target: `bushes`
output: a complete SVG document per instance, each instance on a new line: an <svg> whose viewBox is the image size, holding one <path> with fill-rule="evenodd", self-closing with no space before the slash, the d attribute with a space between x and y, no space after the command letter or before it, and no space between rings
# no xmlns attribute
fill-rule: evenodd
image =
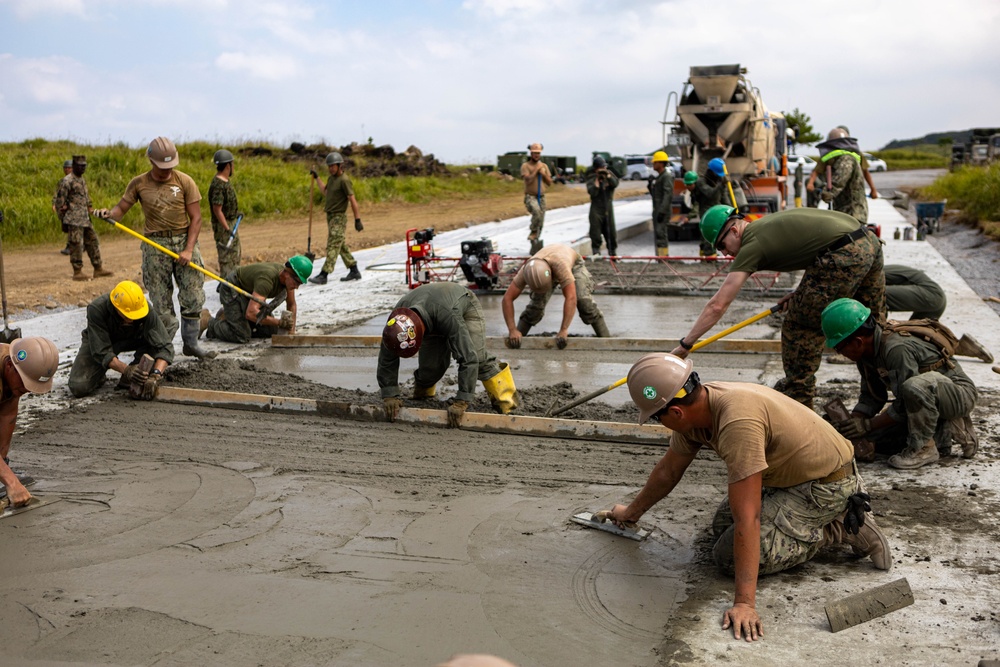
<svg viewBox="0 0 1000 667"><path fill-rule="evenodd" d="M922 169L929 168L944 168L948 166L950 153L946 155L935 147L927 147L916 149L892 149L875 152L874 155L885 160L890 170Z"/></svg>
<svg viewBox="0 0 1000 667"><path fill-rule="evenodd" d="M109 208L118 202L130 179L150 169L144 147L134 148L123 143L101 146L85 145L72 142L33 139L17 143L0 144L0 206L5 218L1 230L5 243L18 245L60 241L63 233L50 205L59 181L63 176L62 163L74 154L86 154L89 164L85 175L94 208ZM316 160L312 154L301 155L255 142L224 146L236 155L233 181L245 219L242 224L252 225L255 220L280 219L307 215L310 185L309 168ZM516 192L519 184L506 182L474 171L458 178L449 172L428 176L386 176L360 177L361 172L374 168L373 162L381 158L367 157L357 150L351 160L354 166L348 169L363 213L370 204L398 202L420 203L474 196L509 195ZM195 180L203 197L201 206L204 225L210 225L210 211L206 197L210 183L216 172L212 157L220 145L202 141L178 145L181 170ZM145 222L137 204L121 222L139 231ZM122 233L102 223L96 227L99 234ZM317 188L316 204L322 208L322 198ZM321 177L326 181L326 171L320 160ZM397 154L396 159L405 164L408 157Z"/></svg>
<svg viewBox="0 0 1000 667"><path fill-rule="evenodd" d="M1000 164L994 164L987 167L964 166L939 178L931 185L920 190L920 195L935 200L947 199L950 207L960 208L966 216L974 219L979 222L984 231L993 238L1000 240L1000 200Z"/></svg>

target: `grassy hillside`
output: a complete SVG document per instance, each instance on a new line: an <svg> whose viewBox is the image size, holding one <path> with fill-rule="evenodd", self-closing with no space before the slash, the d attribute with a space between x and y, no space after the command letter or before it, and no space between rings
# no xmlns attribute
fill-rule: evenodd
<svg viewBox="0 0 1000 667"><path fill-rule="evenodd" d="M144 147L137 148L119 144L100 146L36 139L0 145L0 209L5 214L1 231L4 242L12 246L57 241L63 238L58 221L50 206L62 173L62 163L74 154L86 154L89 163L85 176L95 209L116 205L130 179L150 169ZM180 170L194 178L204 198L216 170L211 158L218 148L228 148L236 157L233 181L247 226L256 220L289 218L308 214L310 187L309 167L316 164L325 181L326 170L321 158L331 147L300 147L295 151L257 144L219 146L203 142L179 144ZM430 156L395 155L390 147L355 146L342 148L361 208L372 203L445 201L473 197L516 195L520 185L466 169L444 167ZM144 220L139 206L134 206L122 222L141 232ZM96 226L100 234L123 233L99 221ZM208 201L202 199L203 224L210 226ZM323 220L321 195L315 192L316 213ZM431 175L394 175L424 173Z"/></svg>

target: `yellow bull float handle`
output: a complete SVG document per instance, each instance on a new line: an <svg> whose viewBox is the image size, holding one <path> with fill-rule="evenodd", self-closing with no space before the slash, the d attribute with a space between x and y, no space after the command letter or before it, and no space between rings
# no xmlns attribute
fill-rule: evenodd
<svg viewBox="0 0 1000 667"><path fill-rule="evenodd" d="M690 352L696 351L732 333L779 311L784 307L780 304L776 304L768 309L757 314L710 337L694 344L691 348ZM562 413L625 384L627 380L627 376L609 385L577 399L566 405L548 412L546 416L555 416Z"/></svg>
<svg viewBox="0 0 1000 667"><path fill-rule="evenodd" d="M189 262L187 266L196 270L211 278L229 287L238 293L245 296L262 305L267 305L267 300L257 297L199 265L193 262ZM110 218L103 218L117 228L135 237L174 259L179 259L179 255L176 253L153 241L145 236Z"/></svg>

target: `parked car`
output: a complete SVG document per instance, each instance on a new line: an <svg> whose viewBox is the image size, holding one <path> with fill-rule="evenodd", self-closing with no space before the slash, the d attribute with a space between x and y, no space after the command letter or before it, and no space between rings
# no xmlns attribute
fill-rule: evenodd
<svg viewBox="0 0 1000 667"><path fill-rule="evenodd" d="M626 166L626 173L625 178L632 180L645 180L656 175L652 167L651 157L638 155L638 156L625 156Z"/></svg>
<svg viewBox="0 0 1000 667"><path fill-rule="evenodd" d="M675 178L682 178L684 173L683 165L680 158L675 158L671 157L669 161L669 166L672 170Z"/></svg>
<svg viewBox="0 0 1000 667"><path fill-rule="evenodd" d="M875 157L871 154L865 152L864 155L868 163L870 172L882 172L887 171L887 164L883 159Z"/></svg>
<svg viewBox="0 0 1000 667"><path fill-rule="evenodd" d="M798 165L802 166L804 176L807 176L812 173L816 165L816 161L809 157L803 156L787 155L787 167L789 175L793 175Z"/></svg>

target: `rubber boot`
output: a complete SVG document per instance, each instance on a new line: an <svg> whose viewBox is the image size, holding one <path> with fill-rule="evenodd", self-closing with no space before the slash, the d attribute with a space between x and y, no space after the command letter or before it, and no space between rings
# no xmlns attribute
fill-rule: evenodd
<svg viewBox="0 0 1000 667"><path fill-rule="evenodd" d="M208 351L201 347L199 343L200 328L201 318L195 318L181 317L181 333L183 344L182 351L184 355L197 357L199 359L211 359L215 358L217 353L213 351Z"/></svg>
<svg viewBox="0 0 1000 667"><path fill-rule="evenodd" d="M90 279L86 276L85 276L83 272L82 267L73 267L73 275L72 279L75 281L86 281Z"/></svg>
<svg viewBox="0 0 1000 667"><path fill-rule="evenodd" d="M824 535L820 546L828 546L838 544L850 545L856 554L869 557L877 569L888 571L892 569L892 557L887 539L880 529L871 513L866 513L864 525L860 528L858 534L852 534L847 531L843 523L846 512L824 527Z"/></svg>
<svg viewBox="0 0 1000 667"><path fill-rule="evenodd" d="M971 419L968 415L964 417L955 419L949 422L951 429L951 438L953 442L959 444L962 449L962 456L967 459L975 456L978 450L978 437Z"/></svg>
<svg viewBox="0 0 1000 667"><path fill-rule="evenodd" d="M107 270L103 269L102 265L97 265L93 267L93 276L96 280L96 278L105 277L109 277L114 275L112 271Z"/></svg>
<svg viewBox="0 0 1000 667"><path fill-rule="evenodd" d="M910 449L906 449L898 454L891 456L888 460L889 465L895 468L902 469L915 469L939 460L940 456L935 442L932 437L925 443L921 449L914 451Z"/></svg>
<svg viewBox="0 0 1000 667"><path fill-rule="evenodd" d="M422 387L415 384L413 392L413 399L419 400L435 398L436 394L436 385L432 385L429 387Z"/></svg>
<svg viewBox="0 0 1000 667"><path fill-rule="evenodd" d="M340 279L343 282L356 280L360 280L362 276L356 264L350 268L348 274Z"/></svg>
<svg viewBox="0 0 1000 667"><path fill-rule="evenodd" d="M509 365L505 362L500 362L500 372L489 379L482 381L494 409L501 414L508 414L519 405L520 399L516 389Z"/></svg>
<svg viewBox="0 0 1000 667"><path fill-rule="evenodd" d="M606 323L604 317L600 316L591 323L597 337L605 338L612 337Z"/></svg>
<svg viewBox="0 0 1000 667"><path fill-rule="evenodd" d="M309 278L309 282L315 284L319 285L323 285L327 284L328 278L328 274L325 272L321 272L316 276Z"/></svg>
<svg viewBox="0 0 1000 667"><path fill-rule="evenodd" d="M520 332L522 336L526 336L531 329L533 325L527 323L523 316L519 320L516 328Z"/></svg>
<svg viewBox="0 0 1000 667"><path fill-rule="evenodd" d="M964 334L959 341L954 354L960 356L965 356L978 358L986 363L992 363L994 359L993 355L982 345L974 338L968 334Z"/></svg>
<svg viewBox="0 0 1000 667"><path fill-rule="evenodd" d="M665 257L669 256L669 246L663 247L656 247L656 255L659 257Z"/></svg>

